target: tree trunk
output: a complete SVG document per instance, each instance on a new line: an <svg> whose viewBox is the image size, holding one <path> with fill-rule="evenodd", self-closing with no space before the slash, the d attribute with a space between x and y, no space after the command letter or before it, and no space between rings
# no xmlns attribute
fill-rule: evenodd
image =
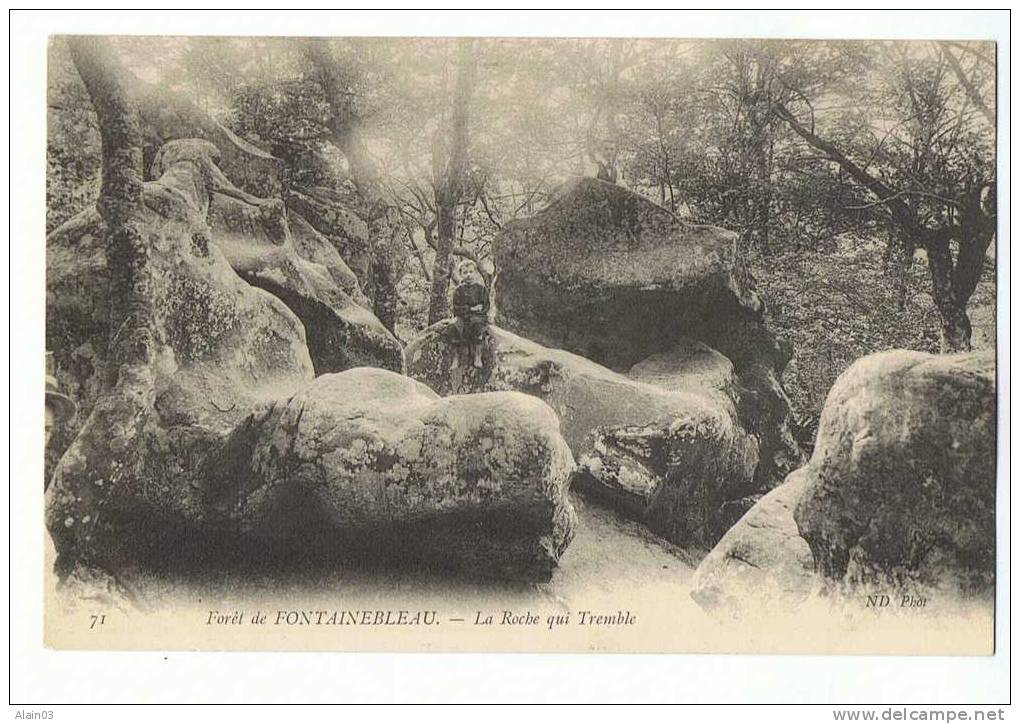
<svg viewBox="0 0 1020 724"><path fill-rule="evenodd" d="M771 104L763 98L765 94L765 71L759 62L755 83L747 101L747 122L749 127L750 157L750 185L751 195L750 226L751 236L763 254L769 253L772 197L772 181Z"/></svg>
<svg viewBox="0 0 1020 724"><path fill-rule="evenodd" d="M445 167L441 173L435 193L437 216L437 238L428 321L431 326L449 315L448 291L450 276L450 257L456 234L456 210L464 192L464 178L468 156L468 136L469 104L474 82L475 67L470 39L459 39L458 70L452 108ZM434 168L441 169L440 159L433 158ZM433 154L441 152L437 145Z"/></svg>
<svg viewBox="0 0 1020 724"><path fill-rule="evenodd" d="M912 209L894 189L853 161L830 142L821 138L802 124L782 104L775 104L776 112L793 130L813 147L825 153L855 181L876 196L889 211L890 220L904 240L904 253L918 245L926 250L932 285L932 294L941 322L941 347L944 352L966 351L971 348L971 325L966 312L966 306L978 283L987 251L995 232L994 199L995 195L994 182L975 183L961 196L962 204L959 222L936 229L925 228L918 220ZM950 245L951 238L959 241L959 252L954 266ZM989 188L989 197L983 200L981 192Z"/></svg>
<svg viewBox="0 0 1020 724"><path fill-rule="evenodd" d="M905 233L897 227L892 227L889 232L889 238L887 243L886 262L885 266L892 277L894 282L897 304L897 309L901 312L905 310L908 290L907 279L913 259L914 249L913 241L907 237Z"/></svg>
<svg viewBox="0 0 1020 724"><path fill-rule="evenodd" d="M610 146L607 161L609 179L610 183L617 183L619 174L619 162L620 132L619 128L620 98L620 78L622 67L622 53L623 39L610 39L610 64L608 88L607 131Z"/></svg>
<svg viewBox="0 0 1020 724"><path fill-rule="evenodd" d="M395 327L396 319L397 301L396 282L393 278L394 265L390 263L373 261L373 279L375 287L375 295L373 301L373 310L376 316L386 329L393 333Z"/></svg>
<svg viewBox="0 0 1020 724"><path fill-rule="evenodd" d="M940 317L941 327L941 351L946 352L970 351L971 324L966 313L966 298L961 299L953 285L953 269L948 237L943 235L929 235L925 245L932 282L933 297Z"/></svg>
<svg viewBox="0 0 1020 724"><path fill-rule="evenodd" d="M397 222L393 219L394 209L380 201L369 206L368 226L371 247L366 294L371 298L373 312L386 329L393 333L396 320L398 270L400 253Z"/></svg>
<svg viewBox="0 0 1020 724"><path fill-rule="evenodd" d="M328 125L335 145L342 151L348 163L353 181L359 192L371 203L378 201L381 196L378 169L368 150L361 133L360 120L353 106L353 96L344 86L338 71L334 57L325 38L313 38L305 41L303 47L305 56L315 69L329 109Z"/></svg>
<svg viewBox="0 0 1020 724"><path fill-rule="evenodd" d="M676 212L676 203L672 183L670 169L670 157L664 141L661 117L657 111L655 114L657 137L660 152L662 157L661 162L661 173L659 182L660 188L660 197L663 206L667 197L666 190L668 186L669 209L674 213Z"/></svg>
<svg viewBox="0 0 1020 724"><path fill-rule="evenodd" d="M106 225L106 249L112 280L112 309L120 316L111 323L110 357L125 365L144 363L149 360L152 322L147 267L150 250L139 226L142 206L143 176L142 133L138 114L128 96L121 67L105 38L90 36L77 36L68 39L73 62L88 92L97 117L101 138L102 166L102 182L97 208Z"/></svg>
<svg viewBox="0 0 1020 724"><path fill-rule="evenodd" d="M450 257L455 231L454 209L447 203L440 202L438 206L438 217L436 250L433 267L428 324L433 324L449 316L449 309L448 296L450 276Z"/></svg>
<svg viewBox="0 0 1020 724"><path fill-rule="evenodd" d="M972 327L968 316L963 306L955 303L945 308L940 308L941 328L941 351L946 353L967 351L971 350L971 343Z"/></svg>

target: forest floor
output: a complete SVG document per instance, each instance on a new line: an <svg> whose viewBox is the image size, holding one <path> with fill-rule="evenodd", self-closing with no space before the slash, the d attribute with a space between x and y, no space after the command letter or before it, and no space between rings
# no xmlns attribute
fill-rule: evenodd
<svg viewBox="0 0 1020 724"><path fill-rule="evenodd" d="M690 554L650 533L644 527L572 494L578 520L575 534L551 580L544 583L474 581L405 571L383 570L352 566L320 574L299 573L289 578L233 573L201 581L149 577L131 582L139 611L122 611L123 619L110 618L106 633L109 643L123 636L126 648L135 648L151 634L155 648L236 648L239 640L254 648L365 649L375 648L516 650L522 647L543 648L543 636L554 630L555 648L562 650L639 649L654 645L662 625L651 623L664 615L668 620L705 618L689 594L696 561ZM373 620L377 611L391 612L391 619L400 613L434 612L438 622L431 626L353 625L352 617L368 612ZM86 613L87 605L70 612L51 605L47 631L63 627ZM592 628L588 616L603 615L646 624L637 638L631 636L627 622ZM346 625L319 625L335 611L348 612ZM256 631L250 618L259 611L268 618ZM243 619L243 623L216 623L223 618ZM538 643L524 644L532 636L540 637Z"/></svg>
<svg viewBox="0 0 1020 724"><path fill-rule="evenodd" d="M823 249L776 252L766 257L755 250L745 251L760 296L766 304L768 324L774 333L792 344L793 356L782 378L798 418L816 422L833 383L857 359L876 352L891 349L908 349L935 353L939 352L939 318L930 293L930 276L923 253L919 252L903 275L900 284L886 265L886 242L880 237L845 233L831 238ZM995 261L990 255L979 284L967 307L974 329L972 343L975 349L995 348ZM809 448L812 440L801 440Z"/></svg>
<svg viewBox="0 0 1020 724"><path fill-rule="evenodd" d="M619 518L616 513L571 494L578 519L575 534L550 581L536 584L492 581L467 581L454 577L353 566L314 577L304 573L289 580L258 580L245 576L228 576L201 583L153 583L152 591L145 587L138 591L146 607L158 608L170 601L186 605L190 601L221 610L246 602L266 607L276 602L300 599L302 607L330 608L342 603L345 608L387 608L432 609L454 605L461 610L534 606L564 612L579 603L618 601L621 594L631 595L635 589L651 585L672 589L675 596L687 596L697 558L649 532L640 524Z"/></svg>
<svg viewBox="0 0 1020 724"><path fill-rule="evenodd" d="M933 618L913 607L880 612L857 605L833 608L825 601L790 611L757 609L742 620L707 614L690 597L696 563L692 555L652 535L640 525L620 519L612 512L572 495L578 514L576 534L549 583L474 582L409 572L351 567L317 575L301 574L285 580L271 576L225 575L209 582L175 581L154 577L134 584L139 610L111 610L86 599L68 611L53 602L47 607L45 634L47 646L72 649L193 650L581 652L708 652L980 654L990 652L994 618L990 604ZM105 613L97 631L97 611Z"/></svg>

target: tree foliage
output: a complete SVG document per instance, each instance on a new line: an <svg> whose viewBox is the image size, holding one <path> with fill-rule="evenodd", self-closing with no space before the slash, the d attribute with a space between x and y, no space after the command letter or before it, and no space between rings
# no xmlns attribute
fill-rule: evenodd
<svg viewBox="0 0 1020 724"><path fill-rule="evenodd" d="M369 283L389 288L375 311L405 336L445 313L445 285L453 258L470 256L491 274L491 240L509 220L538 212L561 182L573 175L596 175L646 195L686 219L735 229L754 270L775 324L795 339L792 375L805 383L794 395L806 410L817 410L826 387L852 357L887 346L958 349L971 345L970 307L990 301L990 250L995 230L995 47L979 42L949 42L614 39L449 39L135 38L115 41L126 67L141 78L185 92L222 123L286 163L285 184L333 189L364 204L376 237L391 240L375 248ZM50 65L49 228L96 197L99 157L95 118L81 101L83 89L55 41ZM403 253L411 263L392 262Z"/></svg>

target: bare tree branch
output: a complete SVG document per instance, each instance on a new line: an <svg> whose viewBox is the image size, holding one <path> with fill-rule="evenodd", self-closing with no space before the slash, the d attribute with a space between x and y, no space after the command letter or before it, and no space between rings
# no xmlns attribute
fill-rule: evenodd
<svg viewBox="0 0 1020 724"><path fill-rule="evenodd" d="M951 49L948 43L938 43L942 51L942 56L948 60L951 67L958 80L973 104L979 109L990 124L995 125L995 114L990 110L979 92L971 80L967 76Z"/></svg>

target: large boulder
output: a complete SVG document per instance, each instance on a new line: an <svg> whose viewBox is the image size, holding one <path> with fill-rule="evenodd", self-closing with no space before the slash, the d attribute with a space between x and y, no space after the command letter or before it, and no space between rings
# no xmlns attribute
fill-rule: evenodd
<svg viewBox="0 0 1020 724"><path fill-rule="evenodd" d="M691 595L704 609L727 616L760 615L766 611L787 613L794 610L821 587L821 578L815 574L813 558L807 542L801 537L793 516L793 510L808 480L805 468L792 473L785 482L771 491L759 501L724 535L696 569Z"/></svg>
<svg viewBox="0 0 1020 724"><path fill-rule="evenodd" d="M78 559L114 570L148 551L173 552L163 535L202 524L205 518L198 462L213 453L251 407L295 392L314 377L301 321L276 297L241 280L217 246L208 242L208 189L200 167L191 160L171 165L159 180L144 185L143 199L132 219L146 244L144 264L131 270L133 290L142 297L131 310L121 310L114 280L126 271L122 261L108 259L104 231L84 219L57 230L48 238L47 344L54 352L58 375L78 404L83 424L58 463L47 496L47 524L65 566ZM137 332L147 351L142 362L128 364L116 356L108 342L143 324Z"/></svg>
<svg viewBox="0 0 1020 724"><path fill-rule="evenodd" d="M261 208L233 197L218 193L212 196L209 214L212 241L223 251L234 270L252 285L264 289L282 300L302 321L306 329L309 349L317 374L340 371L359 366L376 366L398 371L402 369L402 349L400 344L368 308L369 302L361 291L356 278L331 245L298 220L298 233L292 233L289 222L282 224L280 233L274 237Z"/></svg>
<svg viewBox="0 0 1020 724"><path fill-rule="evenodd" d="M626 374L629 378L671 391L703 396L716 404L729 410L736 419L741 390L732 362L719 352L696 340L679 338L671 349L654 354L632 366Z"/></svg>
<svg viewBox="0 0 1020 724"><path fill-rule="evenodd" d="M535 398L516 393L495 393L441 398L420 382L380 369L362 368L321 377L294 397L255 414L240 426L225 453L212 463L220 471L209 478L218 481L209 498L244 536L303 539L313 521L325 521L316 537L339 549L381 558L418 562L439 569L450 569L482 577L546 581L573 534L574 513L566 494L575 463L551 408Z"/></svg>
<svg viewBox="0 0 1020 724"><path fill-rule="evenodd" d="M244 190L263 197L278 197L283 187L283 161L248 142L224 126L184 95L171 91L164 85L149 83L129 74L123 76L129 81L131 94L139 113L143 132L145 166L150 169L156 156L165 144L179 139L202 139L217 147L220 166L235 183Z"/></svg>
<svg viewBox="0 0 1020 724"><path fill-rule="evenodd" d="M534 216L507 223L493 246L499 275L497 299L500 318L509 320L527 336L544 344L558 344L614 369L624 369L665 348L680 336L695 337L726 353L730 351L708 340L724 336L722 326L761 314L762 305L737 255L737 235L717 227L687 224L662 207L620 186L590 178L578 178L561 186L547 207Z"/></svg>
<svg viewBox="0 0 1020 724"><path fill-rule="evenodd" d="M753 492L757 450L754 439L738 426L732 402L711 385L717 382L725 390L724 371L701 379L707 386L671 390L630 379L572 353L547 348L490 324L481 348L482 367L452 365L459 342L455 320L445 320L429 327L406 348L407 373L442 394L514 390L542 398L559 415L562 432L579 463L578 486L585 492L604 501L676 543L710 546L724 532L719 517L726 500L741 498Z"/></svg>
<svg viewBox="0 0 1020 724"><path fill-rule="evenodd" d="M357 366L378 366L398 371L402 369L402 346L367 307L368 303L354 276L327 241L313 236L301 225L299 234L293 234L283 203L277 199L259 199L237 189L216 166L219 155L215 146L201 139L180 139L166 144L158 154L152 171L163 179L163 187L175 176L199 173L212 180L211 187L188 192L194 197L194 228L189 232L196 246L214 245L223 252L234 271L252 286L262 288L280 299L297 315L305 327L309 349L317 373L339 371ZM105 226L96 209L90 209L51 233L50 249L77 248L79 238L91 243L105 235ZM159 185L151 185L146 201L159 213L173 214L177 198L160 190ZM106 274L97 267L106 263L102 258L89 261L94 273ZM78 253L71 263L84 263Z"/></svg>
<svg viewBox="0 0 1020 724"><path fill-rule="evenodd" d="M108 257L105 231L85 219L63 227L49 237L48 336L64 386L76 399L84 422L59 460L47 493L47 521L64 579L102 582L97 570L119 583L148 572L206 576L237 564L260 575L302 564L332 565L360 550L374 563L394 563L394 557L468 574L546 580L572 533L573 515L565 491L575 465L551 409L524 395L502 394L443 400L422 385L389 371L365 368L315 381L303 324L279 298L242 280L210 234L206 216L216 200L202 140L192 149L172 146L161 159L159 180L144 184L143 196L129 221L145 244L138 262L129 268ZM280 269L302 270L299 257L281 254ZM270 235L262 244L268 256L286 246ZM130 288L132 306L126 316L118 295ZM117 282L130 273L130 287Z"/></svg>
<svg viewBox="0 0 1020 724"><path fill-rule="evenodd" d="M825 402L812 460L760 500L719 542L698 567L691 596L705 608L728 615L761 615L762 611L794 612L818 592L832 604L866 602L868 596L882 594L901 599L934 601L946 608L959 597L985 599L994 591L995 517L995 364L991 352L938 356L918 352L892 351L861 358L838 379Z"/></svg>
<svg viewBox="0 0 1020 724"><path fill-rule="evenodd" d="M831 580L882 585L911 583L966 595L987 593L994 588L995 565L996 371L993 351L941 356L894 350L860 359L838 379L825 402L807 484L794 510L798 528L810 546L819 571Z"/></svg>
<svg viewBox="0 0 1020 724"><path fill-rule="evenodd" d="M733 364L743 389L740 409L743 425L760 439L761 461L757 474L759 481L776 481L801 463L801 455L790 433L790 405L779 379L790 352L765 326L761 302L737 252L737 234L716 227L689 224L641 196L619 186L585 177L564 184L546 208L533 217L508 223L495 240L497 324L549 346L566 349L622 372L652 355L669 351L680 339L695 339L724 354Z"/></svg>

